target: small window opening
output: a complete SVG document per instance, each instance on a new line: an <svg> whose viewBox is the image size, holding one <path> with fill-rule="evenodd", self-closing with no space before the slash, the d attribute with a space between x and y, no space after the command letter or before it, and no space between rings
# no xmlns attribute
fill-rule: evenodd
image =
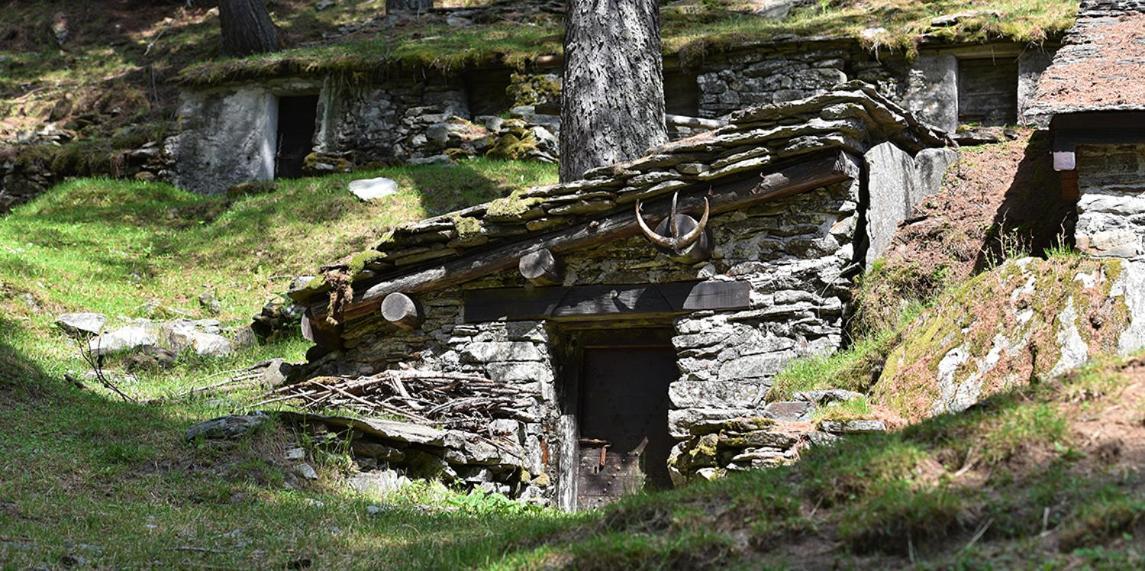
<svg viewBox="0 0 1145 571"><path fill-rule="evenodd" d="M1017 123L1018 64L1016 59L969 59L958 61L958 116L960 124L975 124L983 126L999 126Z"/></svg>

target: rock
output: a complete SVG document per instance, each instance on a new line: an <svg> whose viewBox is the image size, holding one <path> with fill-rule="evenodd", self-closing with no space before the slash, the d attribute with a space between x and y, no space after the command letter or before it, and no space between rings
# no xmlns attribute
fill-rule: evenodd
<svg viewBox="0 0 1145 571"><path fill-rule="evenodd" d="M269 416L264 413L257 412L246 415L234 415L221 417L199 423L189 428L186 434L186 440L191 441L201 438L209 440L230 440L237 439L246 435L258 428L270 420Z"/></svg>
<svg viewBox="0 0 1145 571"><path fill-rule="evenodd" d="M411 483L410 479L392 470L378 470L374 471L357 473L347 479L347 483L351 489L358 493L379 497L383 497L399 490Z"/></svg>
<svg viewBox="0 0 1145 571"><path fill-rule="evenodd" d="M416 166L435 165L450 165L454 164L451 158L444 154L440 154L422 158L411 158L407 160L408 164Z"/></svg>
<svg viewBox="0 0 1145 571"><path fill-rule="evenodd" d="M356 457L369 458L386 462L400 462L405 458L405 454L401 449L376 442L355 438L351 444L351 450Z"/></svg>
<svg viewBox="0 0 1145 571"><path fill-rule="evenodd" d="M879 420L857 420L835 421L824 420L820 422L819 426L820 430L834 434L852 434L861 433L884 432L887 430L884 422Z"/></svg>
<svg viewBox="0 0 1145 571"><path fill-rule="evenodd" d="M810 420L812 414L815 408L811 402L793 401L781 401L769 403L764 410L768 417L773 418L779 421L785 421L789 422Z"/></svg>
<svg viewBox="0 0 1145 571"><path fill-rule="evenodd" d="M333 6L337 3L333 0L321 0L315 4L315 11L323 11Z"/></svg>
<svg viewBox="0 0 1145 571"><path fill-rule="evenodd" d="M280 358L276 358L266 362L261 368L260 386L264 388L275 388L284 384L293 367L290 363L286 363L284 359Z"/></svg>
<svg viewBox="0 0 1145 571"><path fill-rule="evenodd" d="M77 338L85 338L102 333L103 327L106 322L106 318L103 314L88 312L81 312L77 313L69 313L60 315L55 322L57 326L70 336Z"/></svg>
<svg viewBox="0 0 1145 571"><path fill-rule="evenodd" d="M467 27L472 25L474 23L470 19L454 15L449 15L446 19L446 24L451 27Z"/></svg>
<svg viewBox="0 0 1145 571"><path fill-rule="evenodd" d="M366 513L371 516L377 516L383 513L387 512L392 509L387 506L373 505L369 505L366 509Z"/></svg>
<svg viewBox="0 0 1145 571"><path fill-rule="evenodd" d="M171 368L176 363L178 355L174 351L156 346L145 346L129 355L125 360L125 368L129 371L153 371L167 369Z"/></svg>
<svg viewBox="0 0 1145 571"><path fill-rule="evenodd" d="M221 305L216 296L214 290L206 290L198 296L198 300L200 307L204 309L209 314L213 316L218 315L221 311Z"/></svg>
<svg viewBox="0 0 1145 571"><path fill-rule="evenodd" d="M484 439L456 431L450 431L445 438L446 453L445 451L445 460L451 464L460 465L493 465L505 463L500 449Z"/></svg>
<svg viewBox="0 0 1145 571"><path fill-rule="evenodd" d="M151 346L159 346L159 340L153 326L149 324L137 324L123 327L101 335L91 338L88 343L89 349L93 355L104 355Z"/></svg>
<svg viewBox="0 0 1145 571"><path fill-rule="evenodd" d="M792 395L793 400L805 402L820 405L825 405L837 402L844 402L865 396L857 392L841 389L828 389L826 390L817 390L798 392Z"/></svg>
<svg viewBox="0 0 1145 571"><path fill-rule="evenodd" d="M230 341L221 335L211 331L217 331L217 325L211 326L209 322L193 322L186 320L177 320L163 325L164 333L173 349L178 352L191 349L200 356L219 357L230 355L234 350Z"/></svg>
<svg viewBox="0 0 1145 571"><path fill-rule="evenodd" d="M380 199L395 194L398 190L398 186L397 182L391 179L383 177L369 179L362 179L351 181L348 187L349 191L361 200L367 202Z"/></svg>
<svg viewBox="0 0 1145 571"><path fill-rule="evenodd" d="M298 447L288 449L285 453L283 457L287 460L301 460L305 459L306 455L305 449Z"/></svg>
<svg viewBox="0 0 1145 571"><path fill-rule="evenodd" d="M299 476L307 480L317 480L319 477L315 469L307 463L302 463L294 466L293 471Z"/></svg>

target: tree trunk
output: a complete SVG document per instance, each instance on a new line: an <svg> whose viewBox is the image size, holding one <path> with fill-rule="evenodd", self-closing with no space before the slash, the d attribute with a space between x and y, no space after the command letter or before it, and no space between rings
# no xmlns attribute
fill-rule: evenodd
<svg viewBox="0 0 1145 571"><path fill-rule="evenodd" d="M387 14L398 12L406 12L423 13L433 8L433 0L386 0L386 10Z"/></svg>
<svg viewBox="0 0 1145 571"><path fill-rule="evenodd" d="M232 56L244 56L259 53L277 51L280 47L278 33L266 9L265 0L220 0L219 5L223 53Z"/></svg>
<svg viewBox="0 0 1145 571"><path fill-rule="evenodd" d="M658 0L569 0L567 7L561 113L560 146L560 177L563 182L579 179L589 169L642 156L650 147L667 142L659 19Z"/></svg>

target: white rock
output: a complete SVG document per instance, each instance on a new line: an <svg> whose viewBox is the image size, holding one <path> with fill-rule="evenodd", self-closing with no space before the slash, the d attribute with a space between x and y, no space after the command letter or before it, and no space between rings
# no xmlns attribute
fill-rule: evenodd
<svg viewBox="0 0 1145 571"><path fill-rule="evenodd" d="M305 458L305 449L296 447L287 450L284 455L285 459L290 460L301 460Z"/></svg>
<svg viewBox="0 0 1145 571"><path fill-rule="evenodd" d="M295 466L294 469L295 473L307 480L317 480L319 476L314 468L308 464L304 463Z"/></svg>
<svg viewBox="0 0 1145 571"><path fill-rule="evenodd" d="M233 347L230 341L217 333L205 331L200 327L204 327L211 331L217 330L217 326L213 327L210 321L193 322L185 320L178 320L164 324L164 334L173 349L177 352L192 348L199 356L219 357L226 356L233 352Z"/></svg>
<svg viewBox="0 0 1145 571"><path fill-rule="evenodd" d="M140 324L126 326L93 338L89 342L89 349L93 355L104 355L149 346L158 346L158 337L153 328Z"/></svg>
<svg viewBox="0 0 1145 571"><path fill-rule="evenodd" d="M367 202L379 199L395 194L398 190L398 183L391 179L383 177L369 179L362 179L351 181L348 187L349 191L361 200Z"/></svg>
<svg viewBox="0 0 1145 571"><path fill-rule="evenodd" d="M81 312L77 313L68 313L59 316L55 323L70 336L82 338L92 335L99 335L102 331L103 327L106 322L106 318L103 314L88 312Z"/></svg>

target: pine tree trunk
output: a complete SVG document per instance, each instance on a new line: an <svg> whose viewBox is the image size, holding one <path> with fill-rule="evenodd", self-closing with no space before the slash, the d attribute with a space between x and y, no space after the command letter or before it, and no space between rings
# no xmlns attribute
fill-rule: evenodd
<svg viewBox="0 0 1145 571"><path fill-rule="evenodd" d="M222 35L222 48L224 54L232 56L243 56L259 53L277 51L280 47L278 33L266 9L265 0L219 0L219 12Z"/></svg>
<svg viewBox="0 0 1145 571"><path fill-rule="evenodd" d="M560 177L562 181L578 180L589 169L642 156L649 148L667 141L665 122L661 46L659 30L659 6L657 0L569 0L566 21L560 133Z"/></svg>

